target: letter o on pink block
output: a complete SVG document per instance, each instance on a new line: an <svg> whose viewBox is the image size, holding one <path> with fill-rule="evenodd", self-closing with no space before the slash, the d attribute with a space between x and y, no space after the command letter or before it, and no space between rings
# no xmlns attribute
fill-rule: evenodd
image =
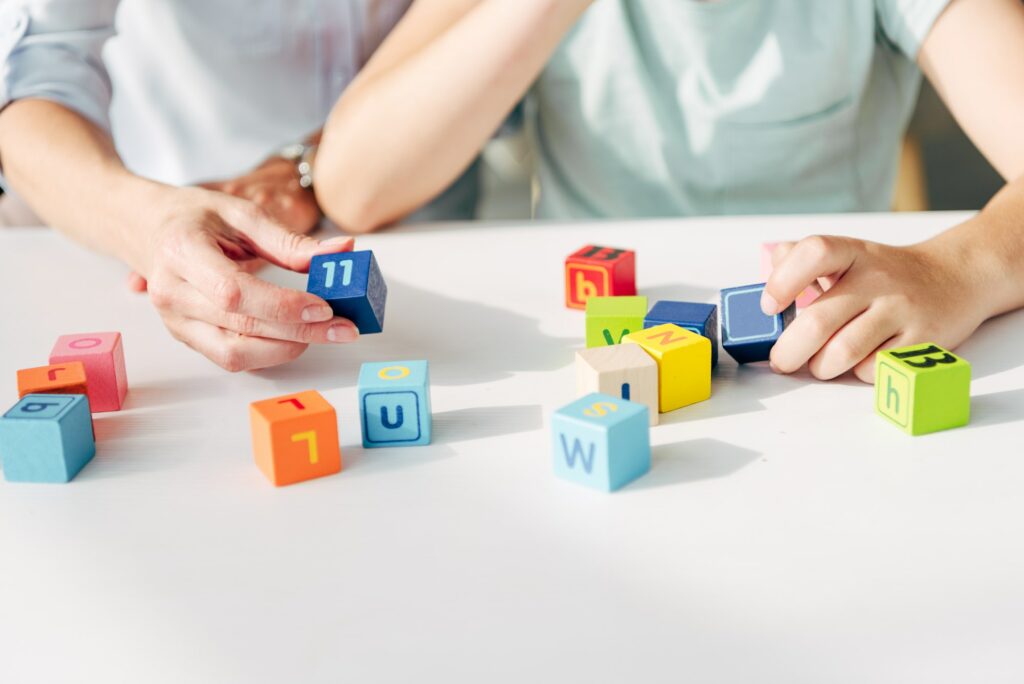
<svg viewBox="0 0 1024 684"><path fill-rule="evenodd" d="M100 346L104 342L101 339L93 337L85 337L83 338L78 338L73 340L68 343L68 347L72 349L88 349Z"/></svg>
<svg viewBox="0 0 1024 684"><path fill-rule="evenodd" d="M60 364L78 361L83 364L86 374L87 395L90 409L94 413L120 410L126 395L128 386L126 377L124 355L121 335L117 332L98 332L92 333L65 335L58 338L50 354L49 364Z"/></svg>

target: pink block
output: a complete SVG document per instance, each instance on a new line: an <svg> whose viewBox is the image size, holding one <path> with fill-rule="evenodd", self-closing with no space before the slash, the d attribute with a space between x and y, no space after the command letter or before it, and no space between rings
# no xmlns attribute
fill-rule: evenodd
<svg viewBox="0 0 1024 684"><path fill-rule="evenodd" d="M128 388L126 377L123 347L120 333L114 332L64 335L59 337L50 353L49 364L65 363L76 361L82 362L85 368L88 399L92 412L120 411Z"/></svg>
<svg viewBox="0 0 1024 684"><path fill-rule="evenodd" d="M761 243L760 254L760 260L761 280L766 282L770 277L773 271L772 252L778 243L775 242ZM812 288L807 288L796 298L796 306L801 309L809 306L820 296L818 292Z"/></svg>

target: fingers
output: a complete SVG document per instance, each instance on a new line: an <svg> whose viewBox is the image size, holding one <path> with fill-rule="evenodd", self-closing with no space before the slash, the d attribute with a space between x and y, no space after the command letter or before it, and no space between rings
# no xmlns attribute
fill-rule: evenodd
<svg viewBox="0 0 1024 684"><path fill-rule="evenodd" d="M824 380L835 378L869 359L873 361L875 351L894 336L898 331L898 322L893 320L883 307L872 306L841 328L811 359L808 365L811 373L817 378Z"/></svg>
<svg viewBox="0 0 1024 684"><path fill-rule="evenodd" d="M819 277L829 277L838 278L852 265L858 252L854 246L856 242L846 238L822 236L813 236L796 243L775 265L773 272L766 285L762 298L762 309L766 315L776 314L788 307L804 289L816 283Z"/></svg>
<svg viewBox="0 0 1024 684"><path fill-rule="evenodd" d="M243 336L232 333L205 322L188 318L171 319L167 326L175 337L226 370L233 372L271 367L292 361L302 354L309 345L302 343Z"/></svg>
<svg viewBox="0 0 1024 684"><path fill-rule="evenodd" d="M903 346L907 343L905 334L901 334L891 337L880 345L854 367L854 373L857 378L866 383L873 384L875 380L875 362L877 352L887 349L895 348L899 346Z"/></svg>
<svg viewBox="0 0 1024 684"><path fill-rule="evenodd" d="M144 278L136 272L132 270L129 274L126 280L126 285L131 292L139 293L143 293L147 291L148 284L145 278Z"/></svg>
<svg viewBox="0 0 1024 684"><path fill-rule="evenodd" d="M854 294L834 292L819 300L800 315L788 326L772 349L770 357L772 367L779 372L788 373L794 372L803 366L814 355L845 325L865 310L868 304Z"/></svg>

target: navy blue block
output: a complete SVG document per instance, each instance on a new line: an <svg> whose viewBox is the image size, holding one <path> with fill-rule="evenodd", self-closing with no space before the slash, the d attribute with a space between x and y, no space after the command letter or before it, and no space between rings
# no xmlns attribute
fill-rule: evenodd
<svg viewBox="0 0 1024 684"><path fill-rule="evenodd" d="M650 328L659 325L671 323L707 338L711 341L712 368L717 365L719 344L717 306L710 304L673 301L657 301L645 317L643 327Z"/></svg>
<svg viewBox="0 0 1024 684"><path fill-rule="evenodd" d="M760 303L765 284L761 283L746 286L723 289L721 293L722 328L722 347L740 364L768 360L773 346L796 315L796 304L791 304L785 311L769 317L762 312Z"/></svg>
<svg viewBox="0 0 1024 684"><path fill-rule="evenodd" d="M387 287L371 250L349 252L315 256L310 265L307 291L320 297L329 303L335 315L351 320L362 334L379 333L383 328Z"/></svg>
<svg viewBox="0 0 1024 684"><path fill-rule="evenodd" d="M0 454L5 479L11 482L60 483L69 482L95 455L95 445L90 410L86 395L27 394L0 418Z"/></svg>

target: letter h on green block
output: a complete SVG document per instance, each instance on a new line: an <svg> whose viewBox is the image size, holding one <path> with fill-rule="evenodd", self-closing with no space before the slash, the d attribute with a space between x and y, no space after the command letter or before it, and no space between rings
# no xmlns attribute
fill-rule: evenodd
<svg viewBox="0 0 1024 684"><path fill-rule="evenodd" d="M586 308L586 346L589 348L619 344L626 335L642 329L647 311L648 301L646 296L623 296L613 297L595 296L587 299Z"/></svg>
<svg viewBox="0 0 1024 684"><path fill-rule="evenodd" d="M604 491L615 491L648 472L651 461L648 410L646 406L601 393L592 393L571 403L555 412L552 421L554 468L556 476Z"/></svg>
<svg viewBox="0 0 1024 684"><path fill-rule="evenodd" d="M971 367L967 361L934 344L920 344L912 346L881 351L876 355L876 411L911 435L920 435L965 425L969 422Z"/></svg>
<svg viewBox="0 0 1024 684"><path fill-rule="evenodd" d="M381 363L364 363L360 370L358 386L363 448L425 445L431 442L431 418L428 363L424 361L398 361Z"/></svg>

